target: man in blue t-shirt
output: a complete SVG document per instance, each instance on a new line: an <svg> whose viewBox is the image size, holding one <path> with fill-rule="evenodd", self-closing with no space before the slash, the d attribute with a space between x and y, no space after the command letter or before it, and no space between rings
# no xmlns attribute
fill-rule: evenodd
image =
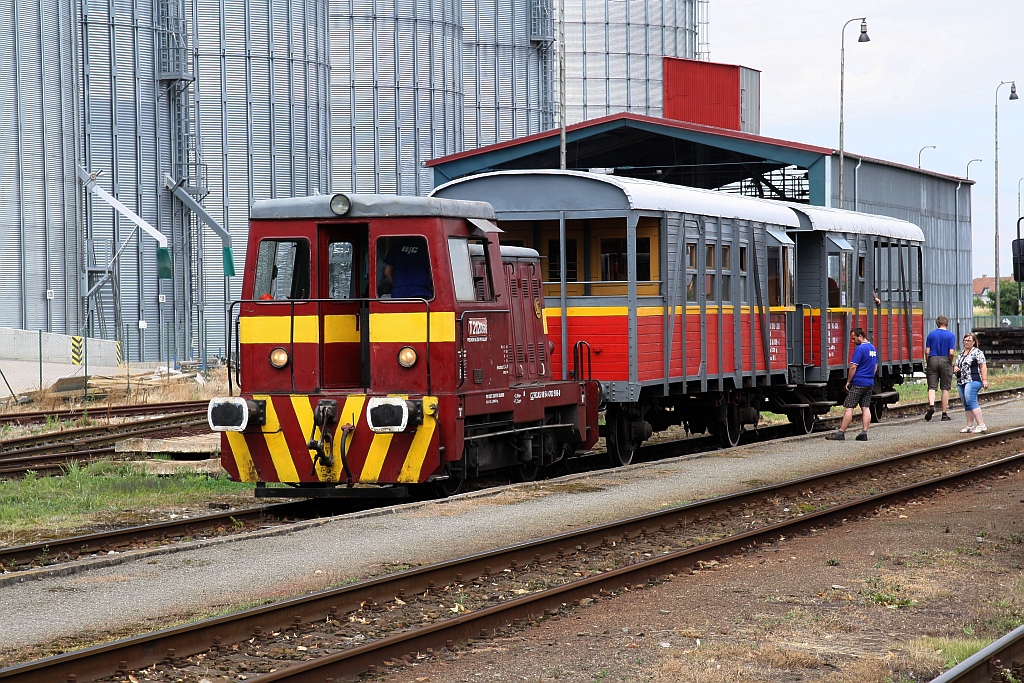
<svg viewBox="0 0 1024 683"><path fill-rule="evenodd" d="M426 240L420 237L401 238L393 245L384 258L384 275L391 284L391 297L396 299L403 298L417 298L430 299L434 296Z"/></svg>
<svg viewBox="0 0 1024 683"><path fill-rule="evenodd" d="M949 322L947 316L941 315L936 318L937 328L928 334L925 344L926 360L926 373L928 388L928 407L925 414L925 420L929 422L934 413L934 405L937 389L941 388L941 395L942 421L950 421L947 410L953 374L952 360L956 352L956 337L947 328Z"/></svg>
<svg viewBox="0 0 1024 683"><path fill-rule="evenodd" d="M854 408L861 405L862 431L855 439L859 441L867 441L867 435L871 420L870 407L875 375L877 371L877 350L867 339L863 329L857 326L851 333L851 338L856 348L850 363L846 385L847 396L844 403L845 411L839 431L828 434L825 438L829 440L845 440L845 432L852 421Z"/></svg>

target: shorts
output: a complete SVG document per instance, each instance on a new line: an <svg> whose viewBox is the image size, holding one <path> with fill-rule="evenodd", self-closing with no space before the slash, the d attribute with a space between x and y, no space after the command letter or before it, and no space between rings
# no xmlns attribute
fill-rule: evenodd
<svg viewBox="0 0 1024 683"><path fill-rule="evenodd" d="M873 391L873 386L858 386L854 385L849 387L844 404L844 408L851 409L860 406L865 409L870 409L871 399Z"/></svg>
<svg viewBox="0 0 1024 683"><path fill-rule="evenodd" d="M948 356L929 356L927 360L927 366L926 371L928 390L935 390L941 387L941 390L948 391L951 389L953 373L953 366Z"/></svg>
<svg viewBox="0 0 1024 683"><path fill-rule="evenodd" d="M958 389L962 403L966 411L970 412L979 408L979 404L977 399L978 394L982 387L982 382L978 381L972 381L965 384L958 384Z"/></svg>

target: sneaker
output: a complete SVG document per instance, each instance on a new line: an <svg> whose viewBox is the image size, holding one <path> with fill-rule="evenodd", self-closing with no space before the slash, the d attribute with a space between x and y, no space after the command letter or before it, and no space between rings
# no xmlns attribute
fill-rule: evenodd
<svg viewBox="0 0 1024 683"><path fill-rule="evenodd" d="M866 431L862 431L858 435L855 440L860 441L867 441L868 439L868 435Z"/></svg>
<svg viewBox="0 0 1024 683"><path fill-rule="evenodd" d="M935 411L933 405L929 405L923 419L927 420L925 421L930 421Z"/></svg>
<svg viewBox="0 0 1024 683"><path fill-rule="evenodd" d="M971 429L972 434L973 433L983 433L987 432L987 426L985 425L977 425Z"/></svg>
<svg viewBox="0 0 1024 683"><path fill-rule="evenodd" d="M960 433L970 433L974 430L974 426L970 426L960 429Z"/></svg>
<svg viewBox="0 0 1024 683"><path fill-rule="evenodd" d="M951 417L947 414L942 412L941 421L950 421Z"/></svg>
<svg viewBox="0 0 1024 683"><path fill-rule="evenodd" d="M837 430L837 431L833 432L823 437L827 440L845 440L845 433Z"/></svg>

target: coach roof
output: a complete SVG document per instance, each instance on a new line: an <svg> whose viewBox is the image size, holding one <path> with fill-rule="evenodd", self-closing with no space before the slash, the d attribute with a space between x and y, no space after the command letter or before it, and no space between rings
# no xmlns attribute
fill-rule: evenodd
<svg viewBox="0 0 1024 683"><path fill-rule="evenodd" d="M633 178L596 173L542 169L498 171L457 179L436 188L431 196L482 199L490 203L502 218L529 218L530 213L618 211L668 211L741 219L772 224L794 230L800 229L867 234L923 242L923 232L915 224L889 217L787 202L734 195L720 192Z"/></svg>
<svg viewBox="0 0 1024 683"><path fill-rule="evenodd" d="M498 214L561 211L666 211L744 219L795 228L801 227L798 219L788 207L777 202L676 185L612 175L574 171L544 170L514 170L491 172L455 180L436 188L431 196L455 198L471 197L487 200Z"/></svg>
<svg viewBox="0 0 1024 683"><path fill-rule="evenodd" d="M491 206L485 202L457 200L431 197L405 196L378 194L335 193L333 194L263 200L253 202L250 208L250 219L323 219L346 218L373 218L411 216L421 216L492 220L496 217ZM346 212L339 214L332 209L332 199L339 194L344 194L350 206Z"/></svg>

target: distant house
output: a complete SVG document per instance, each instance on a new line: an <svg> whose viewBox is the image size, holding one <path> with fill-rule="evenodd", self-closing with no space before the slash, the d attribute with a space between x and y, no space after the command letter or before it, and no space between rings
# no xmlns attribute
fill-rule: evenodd
<svg viewBox="0 0 1024 683"><path fill-rule="evenodd" d="M989 277L983 274L982 277L974 278L973 283L973 294L976 296L985 296L994 288L995 282L995 277Z"/></svg>

